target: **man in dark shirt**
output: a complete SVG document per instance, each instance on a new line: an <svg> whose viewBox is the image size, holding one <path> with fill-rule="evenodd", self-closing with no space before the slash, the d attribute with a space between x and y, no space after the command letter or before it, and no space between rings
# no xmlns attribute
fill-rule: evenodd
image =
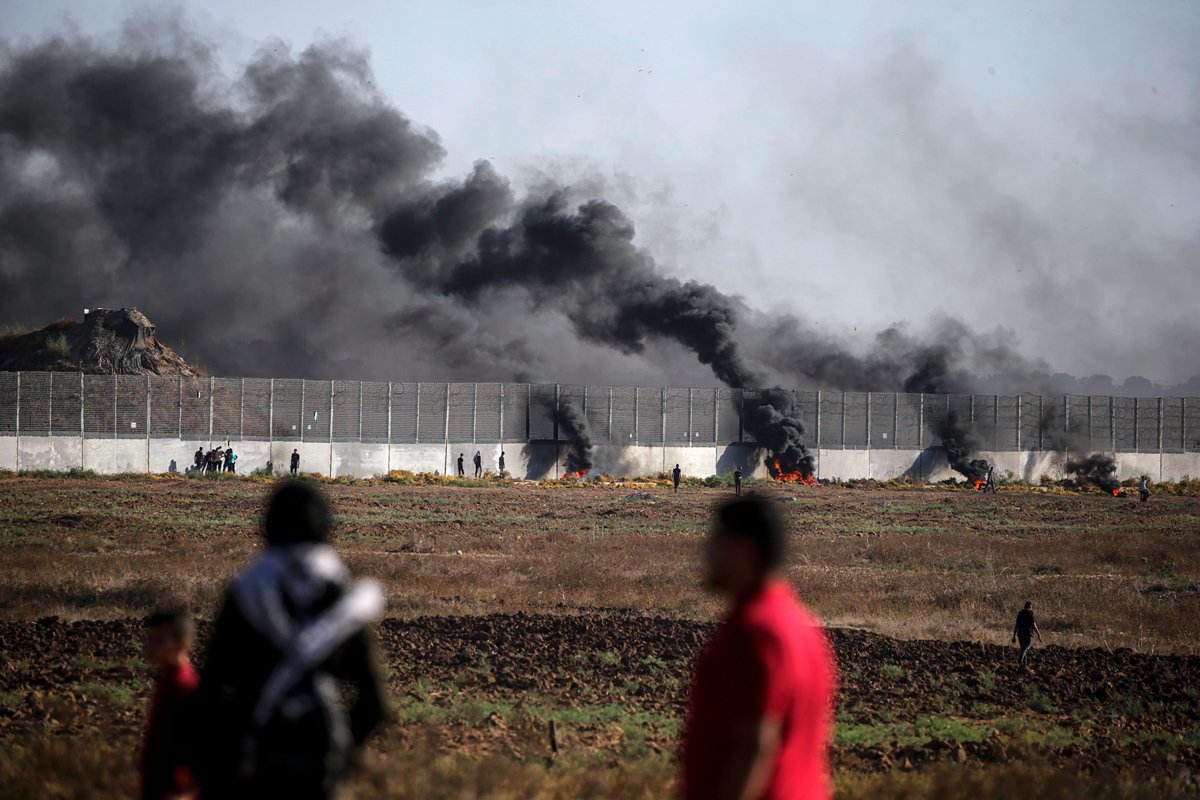
<svg viewBox="0 0 1200 800"><path fill-rule="evenodd" d="M681 480L681 472L680 465L676 464L672 472L674 491L676 493L678 492Z"/></svg>
<svg viewBox="0 0 1200 800"><path fill-rule="evenodd" d="M300 457L298 450L294 449L290 459L290 474L294 476L297 475L300 461Z"/></svg>
<svg viewBox="0 0 1200 800"><path fill-rule="evenodd" d="M506 467L505 458L505 453L502 451L499 456L498 466L500 477L504 477Z"/></svg>
<svg viewBox="0 0 1200 800"><path fill-rule="evenodd" d="M743 472L740 466L735 469L733 474L735 490L735 496L741 496Z"/></svg>
<svg viewBox="0 0 1200 800"><path fill-rule="evenodd" d="M1027 601L1023 609L1018 613L1012 639L1012 643L1020 643L1019 663L1024 667L1027 663L1028 653L1031 647L1033 633L1037 633L1039 644L1043 640L1036 623L1031 601Z"/></svg>
<svg viewBox="0 0 1200 800"><path fill-rule="evenodd" d="M481 452L477 451L473 458L474 468L474 477L478 479L482 477L483 473L482 460Z"/></svg>
<svg viewBox="0 0 1200 800"><path fill-rule="evenodd" d="M194 455L194 463L195 471L202 471L204 466L204 452L202 447L197 449L196 453Z"/></svg>
<svg viewBox="0 0 1200 800"><path fill-rule="evenodd" d="M464 454L460 453L460 454L457 460L457 477L465 477L464 460Z"/></svg>
<svg viewBox="0 0 1200 800"><path fill-rule="evenodd" d="M331 522L325 500L317 490L300 482L287 482L272 495L264 520L266 547L230 584L215 622L197 696L199 727L196 749L202 799L283 797L322 800L332 796L350 769L365 738L385 718L381 678L367 625L382 614L385 603L381 587L373 581L354 581L327 541Z"/></svg>

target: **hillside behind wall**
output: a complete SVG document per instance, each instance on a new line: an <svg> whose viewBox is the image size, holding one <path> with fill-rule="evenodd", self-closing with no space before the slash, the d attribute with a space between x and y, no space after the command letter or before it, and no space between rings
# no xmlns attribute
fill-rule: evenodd
<svg viewBox="0 0 1200 800"><path fill-rule="evenodd" d="M635 476L670 470L677 462L686 475L709 476L741 467L751 474L764 474L762 455L740 424L741 412L758 402L757 393L707 388L629 388L515 384L384 383L22 372L0 374L0 469L17 470L84 468L106 473L184 471L196 449L232 443L241 473L268 467L282 474L293 450L300 452L302 471L365 477L399 469L448 473L461 452L470 472L473 453L480 451L486 469L495 470L500 451L505 451L508 471L517 477L535 478L559 476L568 448L550 413L556 404L571 404L585 416L594 445L595 474ZM1099 396L1041 396L945 395L796 391L796 404L808 426L809 445L816 455L818 478L888 478L906 475L934 481L953 476L930 426L951 411L971 423L981 442L978 454L996 464L1000 473L1034 481L1044 474L1059 477L1067 455L1052 448L1069 437L1072 452L1113 453L1122 479L1147 474L1157 481L1200 475L1200 398L1130 398Z"/></svg>

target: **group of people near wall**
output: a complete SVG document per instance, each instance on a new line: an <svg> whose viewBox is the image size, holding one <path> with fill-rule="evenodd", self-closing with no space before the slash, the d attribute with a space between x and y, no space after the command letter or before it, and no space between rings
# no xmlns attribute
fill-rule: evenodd
<svg viewBox="0 0 1200 800"><path fill-rule="evenodd" d="M228 444L223 448L219 446L206 451L202 447L198 448L194 455L192 471L203 474L224 472L236 474L236 464L238 456Z"/></svg>

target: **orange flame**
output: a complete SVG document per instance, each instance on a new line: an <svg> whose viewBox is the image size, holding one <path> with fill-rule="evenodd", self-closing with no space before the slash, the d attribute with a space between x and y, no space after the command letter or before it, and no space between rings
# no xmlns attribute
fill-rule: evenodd
<svg viewBox="0 0 1200 800"><path fill-rule="evenodd" d="M568 472L563 475L564 479L584 480L588 473L588 469L582 469L577 471Z"/></svg>
<svg viewBox="0 0 1200 800"><path fill-rule="evenodd" d="M771 462L771 472L774 480L782 482L793 482L808 486L819 486L819 481L813 476L805 476L798 470L787 472L783 470L780 460L777 458Z"/></svg>
<svg viewBox="0 0 1200 800"><path fill-rule="evenodd" d="M982 479L973 479L973 486L976 491L982 491L986 486L986 480Z"/></svg>
<svg viewBox="0 0 1200 800"><path fill-rule="evenodd" d="M1126 492L1122 489L1118 488L1111 489L1112 496L1118 498L1127 496Z"/></svg>

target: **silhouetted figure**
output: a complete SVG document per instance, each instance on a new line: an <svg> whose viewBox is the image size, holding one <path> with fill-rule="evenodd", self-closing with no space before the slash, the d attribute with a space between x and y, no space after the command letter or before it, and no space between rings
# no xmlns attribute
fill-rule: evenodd
<svg viewBox="0 0 1200 800"><path fill-rule="evenodd" d="M1031 601L1027 601L1022 610L1018 613L1012 639L1013 643L1020 643L1019 663L1024 667L1027 663L1028 653L1031 647L1033 633L1037 633L1039 643L1043 640L1036 623Z"/></svg>
<svg viewBox="0 0 1200 800"><path fill-rule="evenodd" d="M499 456L498 464L498 468L500 476L503 477L506 469L505 454L502 450Z"/></svg>
<svg viewBox="0 0 1200 800"><path fill-rule="evenodd" d="M201 747L197 757L202 798L329 798L346 776L364 739L385 717L381 680L368 625L382 615L385 604L382 588L373 581L355 581L327 541L330 528L329 510L321 493L302 482L287 482L272 495L264 519L265 549L230 583L215 621L202 674L198 699Z"/></svg>
<svg viewBox="0 0 1200 800"><path fill-rule="evenodd" d="M231 447L226 449L224 460L224 468L226 473L236 473L236 466L237 456Z"/></svg>
<svg viewBox="0 0 1200 800"><path fill-rule="evenodd" d="M482 458L480 451L477 451L473 458L474 468L474 477L478 479L483 476Z"/></svg>
<svg viewBox="0 0 1200 800"><path fill-rule="evenodd" d="M189 613L183 608L156 611L145 621L144 661L156 671L155 683L144 733L140 760L141 798L145 800L162 800L192 796L196 788L194 775L188 766L190 761L188 747L193 731L189 705L198 685L198 677L188 658L193 636L193 624Z"/></svg>
<svg viewBox="0 0 1200 800"><path fill-rule="evenodd" d="M1140 502L1144 503L1148 501L1150 494L1148 486L1148 481L1146 476L1142 476L1139 481L1138 487Z"/></svg>
<svg viewBox="0 0 1200 800"><path fill-rule="evenodd" d="M290 473L293 477L297 475L300 462L300 456L297 449L294 449L290 459Z"/></svg>
<svg viewBox="0 0 1200 800"><path fill-rule="evenodd" d="M205 455L202 448L198 448L194 455L194 470L203 472L205 460L204 462Z"/></svg>
<svg viewBox="0 0 1200 800"><path fill-rule="evenodd" d="M676 465L672 472L674 492L677 493L679 489L682 473L679 464Z"/></svg>
<svg viewBox="0 0 1200 800"><path fill-rule="evenodd" d="M984 489L984 493L989 492L996 493L997 489L995 479L995 466L989 465L987 474L986 483Z"/></svg>
<svg viewBox="0 0 1200 800"><path fill-rule="evenodd" d="M464 454L460 453L460 454L457 460L457 477L465 477L464 460Z"/></svg>
<svg viewBox="0 0 1200 800"><path fill-rule="evenodd" d="M733 474L735 490L735 496L741 496L743 472L740 466L735 469Z"/></svg>
<svg viewBox="0 0 1200 800"><path fill-rule="evenodd" d="M770 502L761 498L732 499L717 509L705 553L707 586L728 601L728 613L697 659L682 742L680 798L830 798L832 791L827 755L831 739L836 668L828 640L818 621L802 606L781 574L786 534L782 517Z"/></svg>

